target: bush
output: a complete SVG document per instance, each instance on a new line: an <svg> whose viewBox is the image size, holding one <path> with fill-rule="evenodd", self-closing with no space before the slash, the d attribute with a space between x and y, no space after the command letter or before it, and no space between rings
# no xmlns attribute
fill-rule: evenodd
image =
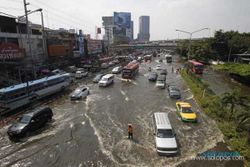
<svg viewBox="0 0 250 167"><path fill-rule="evenodd" d="M184 79L194 95L194 97L202 108L205 113L216 120L218 124L218 126L222 132L224 134L226 143L233 149L240 152L241 155L243 155L248 164L250 160L250 147L248 143L247 145L246 138L247 134L246 131L241 132L237 131L237 123L238 121L236 117L232 122L228 122L228 119L230 115L230 113L226 107L223 107L223 105L221 102L221 97L217 96L209 89L207 84L203 83L201 79L192 74L189 75L184 69L181 73L181 74L183 78ZM203 92L205 88L205 94L203 98Z"/></svg>

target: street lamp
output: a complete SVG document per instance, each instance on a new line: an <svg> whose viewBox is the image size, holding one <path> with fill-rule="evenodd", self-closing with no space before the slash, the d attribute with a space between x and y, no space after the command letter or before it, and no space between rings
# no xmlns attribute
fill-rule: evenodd
<svg viewBox="0 0 250 167"><path fill-rule="evenodd" d="M42 28L42 35L43 45L43 49L44 55L46 60L48 56L47 53L47 48L45 33L44 26L43 11L42 13L43 9L41 8L31 11L27 11L27 14L23 15L24 16L19 16L17 19L19 20L24 17L26 17L27 31L29 37L30 35L30 31L28 27L27 16L33 13L37 12L41 12L41 16ZM32 65L33 64L32 66L34 66L34 65L33 62L33 55L31 49L31 42L30 42L29 43L29 48L32 61ZM34 73L35 79L36 77L35 71ZM34 70L34 67L33 67L33 70ZM30 40L29 38L29 42Z"/></svg>
<svg viewBox="0 0 250 167"><path fill-rule="evenodd" d="M176 29L176 31L188 34L190 35L189 42L188 55L188 61L189 59L190 52L191 42L192 36L193 34L204 30L208 30L210 28L204 28L191 32L186 31L182 30Z"/></svg>

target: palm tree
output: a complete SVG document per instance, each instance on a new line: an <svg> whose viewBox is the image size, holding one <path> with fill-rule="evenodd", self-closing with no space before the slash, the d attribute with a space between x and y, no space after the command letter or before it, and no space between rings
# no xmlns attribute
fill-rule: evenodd
<svg viewBox="0 0 250 167"><path fill-rule="evenodd" d="M223 94L223 96L221 100L222 104L226 106L227 107L229 106L230 107L230 111L229 120L231 120L235 114L235 109L238 105L239 106L247 108L248 106L248 98L245 96L240 95L240 92L238 90L234 90L233 92L228 93L228 92Z"/></svg>
<svg viewBox="0 0 250 167"><path fill-rule="evenodd" d="M244 129L248 131L248 134L247 141L250 145L250 112L248 108L247 110L244 110L246 111L239 113L241 114L238 114L237 118L238 122L237 129Z"/></svg>

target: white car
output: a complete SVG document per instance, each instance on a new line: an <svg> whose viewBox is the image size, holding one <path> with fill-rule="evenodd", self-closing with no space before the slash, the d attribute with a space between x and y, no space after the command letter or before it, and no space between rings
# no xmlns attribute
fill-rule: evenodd
<svg viewBox="0 0 250 167"><path fill-rule="evenodd" d="M156 68L156 70L161 70L161 65L157 65Z"/></svg>
<svg viewBox="0 0 250 167"><path fill-rule="evenodd" d="M120 66L113 68L112 73L114 74L118 74L122 71L122 67Z"/></svg>
<svg viewBox="0 0 250 167"><path fill-rule="evenodd" d="M87 77L88 76L88 72L82 71L76 71L75 78L77 79L81 79L83 77Z"/></svg>
<svg viewBox="0 0 250 167"><path fill-rule="evenodd" d="M105 87L113 83L114 81L114 75L112 74L106 74L106 75L102 77L103 78L99 81L98 85L99 83L99 87Z"/></svg>
<svg viewBox="0 0 250 167"><path fill-rule="evenodd" d="M75 90L70 96L71 100L75 100L87 97L88 96L90 92L89 93L89 88L85 86L81 86L76 89Z"/></svg>

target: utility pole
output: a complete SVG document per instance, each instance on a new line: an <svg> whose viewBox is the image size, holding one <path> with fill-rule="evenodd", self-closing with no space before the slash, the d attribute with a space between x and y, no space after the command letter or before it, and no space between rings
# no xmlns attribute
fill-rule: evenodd
<svg viewBox="0 0 250 167"><path fill-rule="evenodd" d="M27 9L27 5L31 4L30 3L26 3L26 0L23 0L25 12L26 21L26 25L27 33L28 41L29 53L31 57L32 69L34 77L34 78L38 77L36 76L36 72L35 70L33 57L31 45L31 34L29 26L28 16L28 12L29 12Z"/></svg>
<svg viewBox="0 0 250 167"><path fill-rule="evenodd" d="M44 27L44 22L42 9L40 10L41 14L42 28L42 34L43 44L43 48L45 59L46 61L48 59L47 44L46 38L47 39Z"/></svg>

